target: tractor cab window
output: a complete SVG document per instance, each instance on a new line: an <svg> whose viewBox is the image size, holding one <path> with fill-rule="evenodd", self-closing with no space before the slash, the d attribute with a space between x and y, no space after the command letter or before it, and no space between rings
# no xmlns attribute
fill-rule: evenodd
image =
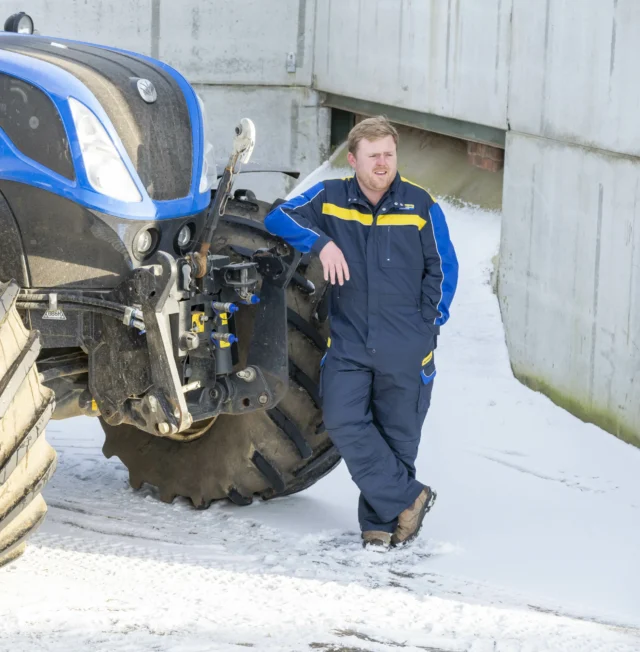
<svg viewBox="0 0 640 652"><path fill-rule="evenodd" d="M61 118L54 104L42 91L23 81L5 74L0 74L0 126L17 149L25 155L44 166L69 179L75 178L68 140Z"/></svg>

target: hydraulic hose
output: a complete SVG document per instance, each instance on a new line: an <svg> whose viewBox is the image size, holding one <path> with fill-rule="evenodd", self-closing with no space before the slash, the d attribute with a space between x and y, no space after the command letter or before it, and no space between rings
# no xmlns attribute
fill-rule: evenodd
<svg viewBox="0 0 640 652"><path fill-rule="evenodd" d="M79 295L60 293L47 293L37 292L39 293L25 292L24 290L20 292L19 301L23 299L28 301L45 302L49 302L50 294L56 294L59 303L71 303L90 306L94 306L113 310L124 313L127 306L112 301ZM142 312L134 309L134 315L137 319L142 317Z"/></svg>
<svg viewBox="0 0 640 652"><path fill-rule="evenodd" d="M86 360L82 362L77 362L48 369L40 372L40 378L41 382L47 382L58 378L79 375L86 373L88 373L88 363Z"/></svg>
<svg viewBox="0 0 640 652"><path fill-rule="evenodd" d="M122 322L125 314L125 307L123 306L121 311L91 304L69 303L63 303L59 302L58 306L62 311L78 312L86 310L117 319ZM51 308L48 303L33 301L26 301L20 296L17 301L18 308L25 310L35 310L45 312ZM145 330L144 322L139 319L133 318L129 325L134 327L141 331Z"/></svg>

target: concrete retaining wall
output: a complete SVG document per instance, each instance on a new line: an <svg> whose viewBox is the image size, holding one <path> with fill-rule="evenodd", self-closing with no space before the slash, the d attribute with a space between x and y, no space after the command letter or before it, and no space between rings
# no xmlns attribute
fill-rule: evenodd
<svg viewBox="0 0 640 652"><path fill-rule="evenodd" d="M257 140L252 162L266 164L278 164L300 170L304 176L320 165L328 156L330 128L330 111L320 105L318 93L308 88L300 87L289 88L274 86L216 86L196 84L196 89L206 103L208 122L216 148L218 158L225 158L230 150L234 134L234 127L243 116L251 117L256 126ZM252 189L259 198L270 201L286 195L296 183L292 178L278 174L241 174L238 185Z"/></svg>
<svg viewBox="0 0 640 652"><path fill-rule="evenodd" d="M314 83L319 90L506 129L511 0L390 1L386 0L323 0L317 7Z"/></svg>
<svg viewBox="0 0 640 652"><path fill-rule="evenodd" d="M640 105L640 86L637 82L637 62L640 55L640 4L635 0L583 0L540 2L514 0L508 114L511 130L628 154L640 156L640 132L638 117Z"/></svg>
<svg viewBox="0 0 640 652"><path fill-rule="evenodd" d="M511 133L507 138L509 163L505 170L502 236L498 281L500 298L510 356L515 374L523 381L583 418L592 421L631 442L640 444L640 302L640 160L531 136Z"/></svg>
<svg viewBox="0 0 640 652"><path fill-rule="evenodd" d="M513 0L508 117L511 130L507 139L503 203L503 225L499 277L499 294L513 369L519 378L584 419L592 421L631 442L640 444L640 305L636 295L640 286L638 201L640 197L640 129L637 117L640 99L634 64L640 54L640 5L633 0L574 1L537 3Z"/></svg>
<svg viewBox="0 0 640 652"><path fill-rule="evenodd" d="M30 0L26 2L18 0L0 0L0 28L8 16L19 11L26 11L34 20L36 29L43 35L80 40L123 48L149 55L151 54L152 37L155 27L153 19L155 0L93 0L86 2L79 0Z"/></svg>

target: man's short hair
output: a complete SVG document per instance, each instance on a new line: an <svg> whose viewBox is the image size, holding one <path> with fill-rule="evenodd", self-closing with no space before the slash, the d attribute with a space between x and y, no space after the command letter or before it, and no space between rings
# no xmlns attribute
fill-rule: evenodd
<svg viewBox="0 0 640 652"><path fill-rule="evenodd" d="M398 132L385 116L380 115L362 120L351 129L348 136L348 151L355 155L360 141L364 139L371 141L375 141L386 137L387 136L392 136L396 145L398 144Z"/></svg>

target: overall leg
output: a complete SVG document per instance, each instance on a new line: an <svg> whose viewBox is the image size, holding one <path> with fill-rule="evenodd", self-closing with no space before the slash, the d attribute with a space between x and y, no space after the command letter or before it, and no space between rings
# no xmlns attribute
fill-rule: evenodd
<svg viewBox="0 0 640 652"><path fill-rule="evenodd" d="M372 407L374 422L378 424L382 436L399 463L406 470L408 481L400 493L403 497L399 508L389 526L396 528L398 514L413 504L424 489L424 485L416 480L416 471L415 466L421 435L422 426L429 406L433 382L423 385L420 374L421 350L417 355L408 347L400 351L390 349L376 360L373 386ZM366 501L361 500L360 513L367 514L369 506Z"/></svg>
<svg viewBox="0 0 640 652"><path fill-rule="evenodd" d="M413 484L419 485L409 478L407 468L396 456L374 423L371 407L374 374L368 364L368 355L363 348L359 355L348 358L338 355L332 347L327 355L322 375L324 421L330 436L346 463L352 478L360 490L369 507L368 514L359 522L363 531L374 530L393 532L395 525L394 518L408 505L411 495L415 501Z"/></svg>

